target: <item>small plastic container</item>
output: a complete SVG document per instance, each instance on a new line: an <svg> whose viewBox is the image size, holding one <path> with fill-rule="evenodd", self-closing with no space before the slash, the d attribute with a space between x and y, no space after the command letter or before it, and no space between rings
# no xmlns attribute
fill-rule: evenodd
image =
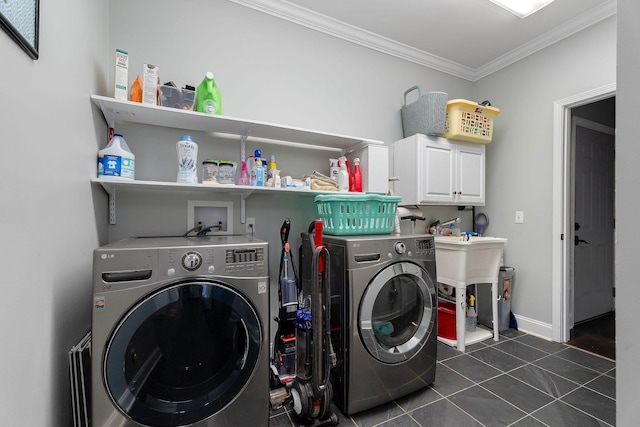
<svg viewBox="0 0 640 427"><path fill-rule="evenodd" d="M181 89L170 85L162 85L159 87L160 91L160 105L165 107L188 110L193 110L195 105L196 97L196 92L185 88Z"/></svg>
<svg viewBox="0 0 640 427"><path fill-rule="evenodd" d="M235 162L223 160L218 160L218 184L235 184L235 174L237 166Z"/></svg>
<svg viewBox="0 0 640 427"><path fill-rule="evenodd" d="M217 180L218 172L218 162L210 159L208 159L202 162L202 183L217 183L218 179Z"/></svg>

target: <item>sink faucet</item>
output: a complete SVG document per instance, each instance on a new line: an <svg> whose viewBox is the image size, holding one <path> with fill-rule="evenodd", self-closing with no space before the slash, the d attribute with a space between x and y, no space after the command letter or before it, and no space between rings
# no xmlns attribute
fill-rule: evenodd
<svg viewBox="0 0 640 427"><path fill-rule="evenodd" d="M457 224L461 222L460 218L458 217L454 218L453 218L444 222L439 223L438 225L441 227L449 226L449 225L453 224Z"/></svg>

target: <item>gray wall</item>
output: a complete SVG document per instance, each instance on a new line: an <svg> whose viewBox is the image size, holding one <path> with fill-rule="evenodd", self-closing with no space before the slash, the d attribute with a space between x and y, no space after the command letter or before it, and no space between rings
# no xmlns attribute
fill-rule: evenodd
<svg viewBox="0 0 640 427"><path fill-rule="evenodd" d="M0 424L18 426L72 426L70 414L68 351L90 328L91 269L92 251L106 236L104 196L90 185L88 179L95 171L96 153L102 132L94 124L101 117L90 108L89 95L106 89L108 3L63 0L58 2L40 1L40 58L33 62L4 32L0 31L0 50L2 57L0 76L0 140L4 149L0 180L0 193L3 197L0 218L0 269L2 273L0 284Z"/></svg>
<svg viewBox="0 0 640 427"><path fill-rule="evenodd" d="M518 316L519 326L530 330L535 327L540 334L551 337L552 311L552 222L553 108L555 101L616 82L616 20L614 16L485 78L474 85L474 99L487 98L502 111L496 119L496 130L493 142L487 146L486 210L491 219L492 233L509 239L505 247L505 264L516 268L516 279L511 310ZM524 211L524 224L516 224L514 220L516 210ZM496 230L492 224L499 224L500 230Z"/></svg>
<svg viewBox="0 0 640 427"><path fill-rule="evenodd" d="M640 275L640 264L637 259L638 249L636 235L627 231L636 228L639 195L640 169L637 165L640 149L638 142L637 125L640 110L637 97L640 92L640 82L638 78L638 69L640 62L640 52L637 48L637 44L640 39L640 3L635 0L618 0L618 52L616 111L617 132L616 141L616 229L616 317L616 351L617 373L616 377L617 425L622 426L637 425L638 385L640 381L640 370L637 365L640 354L640 335L638 331L637 314L640 303L640 287L637 282Z"/></svg>

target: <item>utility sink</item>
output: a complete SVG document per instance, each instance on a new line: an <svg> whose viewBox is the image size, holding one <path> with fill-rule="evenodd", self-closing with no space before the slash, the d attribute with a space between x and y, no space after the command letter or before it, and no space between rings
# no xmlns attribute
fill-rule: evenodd
<svg viewBox="0 0 640 427"><path fill-rule="evenodd" d="M436 251L436 269L438 282L454 286L461 286L474 283L491 283L497 280L503 248L507 238L471 236L466 241L466 236L437 236L434 238Z"/></svg>
<svg viewBox="0 0 640 427"><path fill-rule="evenodd" d="M456 339L453 340L438 336L438 340L455 347L464 353L466 345L473 344L492 337L494 341L498 341L499 337L498 324L498 294L497 290L500 262L504 244L508 240L504 238L471 236L468 240L466 236L461 237L453 236L435 236L437 282L456 287L455 301L456 309ZM491 284L493 323L493 331L478 327L472 332L465 332L466 292L469 284Z"/></svg>

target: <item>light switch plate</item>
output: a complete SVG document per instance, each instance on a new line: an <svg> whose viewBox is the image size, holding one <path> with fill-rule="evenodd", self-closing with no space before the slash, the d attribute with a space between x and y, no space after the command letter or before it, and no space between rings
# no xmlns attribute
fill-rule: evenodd
<svg viewBox="0 0 640 427"><path fill-rule="evenodd" d="M524 221L524 212L522 211L516 211L515 214L515 223L523 223Z"/></svg>

